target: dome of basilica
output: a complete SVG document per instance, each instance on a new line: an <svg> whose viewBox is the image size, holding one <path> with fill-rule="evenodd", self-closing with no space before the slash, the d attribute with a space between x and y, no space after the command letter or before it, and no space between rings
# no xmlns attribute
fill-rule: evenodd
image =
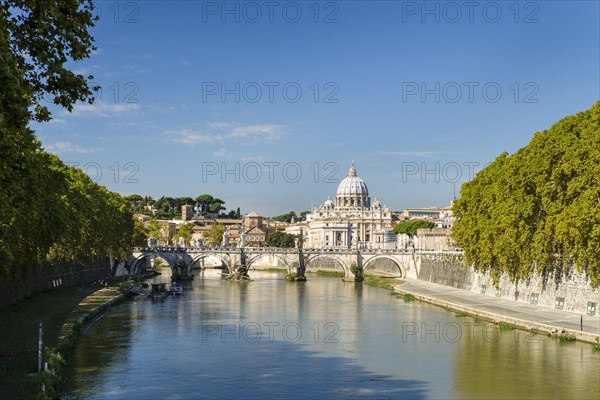
<svg viewBox="0 0 600 400"><path fill-rule="evenodd" d="M337 189L335 201L335 207L341 208L362 209L370 207L370 199L367 186L363 180L357 176L356 169L353 161L348 173L348 176L342 180Z"/></svg>
<svg viewBox="0 0 600 400"><path fill-rule="evenodd" d="M353 196L368 197L369 195L367 186L361 178L356 175L356 169L353 161L349 171L348 176L342 180L338 187L336 195L339 196Z"/></svg>

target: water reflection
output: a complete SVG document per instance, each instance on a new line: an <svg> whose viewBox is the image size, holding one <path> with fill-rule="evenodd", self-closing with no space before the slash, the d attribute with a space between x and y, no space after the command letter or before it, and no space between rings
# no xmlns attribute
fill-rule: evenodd
<svg viewBox="0 0 600 400"><path fill-rule="evenodd" d="M552 398L597 398L600 354L591 352L590 346L579 344L562 345L541 335L532 342L525 332L507 331L497 335L498 327L478 324L470 318L456 318L453 313L419 302L405 303L381 289L311 275L307 283L287 283L282 274L253 272L253 282L230 282L221 279L218 271L207 271L186 286L186 295L157 302L142 298L120 305L95 324L81 341L72 359L65 398L90 399L126 398L137 399L162 398L180 399L193 398L475 398L537 397Z"/></svg>

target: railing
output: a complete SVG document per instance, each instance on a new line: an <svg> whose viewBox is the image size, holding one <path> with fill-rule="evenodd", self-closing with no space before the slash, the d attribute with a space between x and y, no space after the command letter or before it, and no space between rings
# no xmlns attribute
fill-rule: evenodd
<svg viewBox="0 0 600 400"><path fill-rule="evenodd" d="M355 254L359 252L363 254L464 254L460 251L450 250L425 250L403 249L391 249L373 248L367 249L361 248L357 249L351 248L328 247L324 248L303 248L301 249L304 254ZM193 247L167 246L156 246L154 247L134 248L134 252L186 252L190 253L205 252L212 252L217 253L228 252L239 253L242 249L238 247L207 246ZM244 253L260 253L297 254L300 250L297 248L256 247L243 247Z"/></svg>

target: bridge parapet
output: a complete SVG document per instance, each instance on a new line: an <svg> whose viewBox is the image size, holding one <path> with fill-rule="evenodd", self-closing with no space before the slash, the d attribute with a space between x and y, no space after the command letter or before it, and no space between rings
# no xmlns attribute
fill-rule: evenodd
<svg viewBox="0 0 600 400"><path fill-rule="evenodd" d="M382 263L377 260L386 259L394 263L397 267L397 276L408 276L416 278L422 257L434 257L463 256L463 251L427 251L408 249L370 249L326 248L301 248L251 247L240 248L236 247L208 246L189 247L171 246L155 246L149 247L136 248L133 259L133 265L139 265L143 258L160 257L167 260L173 271L173 275L183 279L192 277L192 266L204 259L211 256L219 258L232 275L235 271L246 270L256 263L262 256L273 255L279 258L288 268L291 273L297 269L297 274L303 274L307 265L315 265L321 257L334 259L341 265L345 273L345 279L354 280L362 277L364 266L369 270L380 268L382 273L390 273L390 267L373 267ZM360 269L355 275L353 264Z"/></svg>

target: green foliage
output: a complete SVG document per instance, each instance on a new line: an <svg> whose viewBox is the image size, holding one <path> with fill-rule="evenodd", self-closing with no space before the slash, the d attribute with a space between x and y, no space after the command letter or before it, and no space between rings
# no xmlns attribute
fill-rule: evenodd
<svg viewBox="0 0 600 400"><path fill-rule="evenodd" d="M464 184L461 189L461 198L455 202L453 210L457 218L453 228L454 239L464 251L467 263L482 271L490 271L493 278L497 281L502 273L507 273L513 281L529 277L535 272L548 272L573 266L579 271L588 271L593 287L598 287L600 279L600 103L598 101L592 108L561 120L545 131L536 133L529 144L512 155L504 153L497 157L495 161L479 172L473 180Z"/></svg>
<svg viewBox="0 0 600 400"><path fill-rule="evenodd" d="M1 56L0 69L18 71L19 77L19 90L0 99L0 120L10 119L14 126L23 126L30 118L30 112L23 113L21 108L17 118L10 110L21 104L34 111L33 117L38 121L49 121L50 113L42 101L43 97L52 99L53 103L71 111L75 102L84 101L92 103L94 99L92 91L99 88L89 88L88 83L94 76L83 77L66 68L66 64L88 58L95 49L89 29L93 27L97 18L93 17L94 5L90 0L3 0L0 4L0 36ZM6 86L0 85L4 91Z"/></svg>
<svg viewBox="0 0 600 400"><path fill-rule="evenodd" d="M165 224L161 224L157 219L153 219L147 222L145 227L147 232L147 238L152 237L156 238L157 244L167 244L168 240L168 228Z"/></svg>
<svg viewBox="0 0 600 400"><path fill-rule="evenodd" d="M222 238L225 230L224 225L213 221L210 230L203 233L203 238L208 244L219 245L222 243Z"/></svg>
<svg viewBox="0 0 600 400"><path fill-rule="evenodd" d="M406 302L411 302L415 300L415 298L412 294L408 293L404 293L406 294L403 294L402 299Z"/></svg>
<svg viewBox="0 0 600 400"><path fill-rule="evenodd" d="M147 245L147 240L149 236L148 231L144 224L136 218L134 218L134 223L132 239L132 245L135 247L143 247Z"/></svg>
<svg viewBox="0 0 600 400"><path fill-rule="evenodd" d="M373 276L367 276L364 280L363 282L368 285L373 286L380 286L380 280L377 278Z"/></svg>
<svg viewBox="0 0 600 400"><path fill-rule="evenodd" d="M574 335L570 335L565 333L561 333L558 337L559 342L561 343L565 343L574 342L576 339Z"/></svg>
<svg viewBox="0 0 600 400"><path fill-rule="evenodd" d="M499 329L502 331L507 331L516 329L515 328L515 326L509 323L503 322L502 321L499 325Z"/></svg>
<svg viewBox="0 0 600 400"><path fill-rule="evenodd" d="M298 217L294 211L289 211L291 212L277 216L271 218L272 220L282 222L286 222L290 223L292 219L292 218L297 221L299 219Z"/></svg>
<svg viewBox="0 0 600 400"><path fill-rule="evenodd" d="M344 272L340 271L333 271L321 270L317 270L317 272L316 272L318 276L331 277L344 277Z"/></svg>
<svg viewBox="0 0 600 400"><path fill-rule="evenodd" d="M141 195L137 194L131 194L133 195L126 196L125 199L126 201L138 203L142 203L144 202L144 198Z"/></svg>
<svg viewBox="0 0 600 400"><path fill-rule="evenodd" d="M595 343L597 344L594 344L592 348L594 352L595 351L596 351L600 352L600 343Z"/></svg>
<svg viewBox="0 0 600 400"><path fill-rule="evenodd" d="M350 271L356 276L358 274L359 270L359 268L357 264L352 264L350 268Z"/></svg>
<svg viewBox="0 0 600 400"><path fill-rule="evenodd" d="M191 221L187 223L181 224L178 227L177 233L174 235L174 239L173 239L175 243L178 243L180 237L183 237L186 244L190 242L192 238L194 225Z"/></svg>
<svg viewBox="0 0 600 400"><path fill-rule="evenodd" d="M88 29L93 26L93 4L87 0L7 0L0 2L0 282L6 278L18 279L31 273L35 275L55 261L84 261L112 255L118 258L126 256L131 250L134 223L127 202L120 196L95 183L79 169L67 166L54 155L44 152L34 134L27 126L32 118L38 121L50 120L50 112L40 102L44 95L54 98L54 103L70 111L77 101L93 101L93 96L85 78L65 68L66 63L87 58L94 49Z"/></svg>
<svg viewBox="0 0 600 400"><path fill-rule="evenodd" d="M391 290L395 289L394 288L399 282L395 280L392 280L381 277L382 278L371 275L364 277L363 283L367 284L367 285L379 287Z"/></svg>
<svg viewBox="0 0 600 400"><path fill-rule="evenodd" d="M288 282L292 282L296 280L297 276L297 274L295 273L289 273L286 275L286 279Z"/></svg>
<svg viewBox="0 0 600 400"><path fill-rule="evenodd" d="M422 228L426 228L430 229L436 226L433 222L424 220L412 220L408 221L402 222L393 227L393 234L406 234L410 236L416 235L418 229Z"/></svg>
<svg viewBox="0 0 600 400"><path fill-rule="evenodd" d="M65 165L55 156L36 149L37 144L31 131L6 128L0 126L0 180L3 186L0 195L0 281L3 277L24 275L28 269L43 268L55 261L86 261L112 255L118 258L126 256L131 249L134 223L127 204L122 197L95 183L79 169Z"/></svg>
<svg viewBox="0 0 600 400"><path fill-rule="evenodd" d="M269 233L266 238L266 245L271 247L290 248L295 247L295 243L296 235L289 234L284 232L274 231L276 232Z"/></svg>
<svg viewBox="0 0 600 400"><path fill-rule="evenodd" d="M223 200L216 198L209 194L204 194L194 198L195 202L198 202L202 213L215 212L226 209L222 206L226 203Z"/></svg>

